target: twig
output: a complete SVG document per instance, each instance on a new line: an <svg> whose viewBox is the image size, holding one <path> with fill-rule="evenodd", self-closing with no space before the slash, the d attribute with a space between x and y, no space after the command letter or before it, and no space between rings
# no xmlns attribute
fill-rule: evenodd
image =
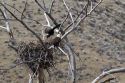
<svg viewBox="0 0 125 83"><path fill-rule="evenodd" d="M6 10L3 8L3 12L0 8L0 13L1 11L3 18L4 16L5 22L6 27L0 27L6 29L9 34L10 32L10 26L8 21L7 20L8 17L7 16ZM3 3L4 5L4 2Z"/></svg>
<svg viewBox="0 0 125 83"><path fill-rule="evenodd" d="M0 26L0 28L6 29L6 27Z"/></svg>
<svg viewBox="0 0 125 83"><path fill-rule="evenodd" d="M6 20L11 21L16 21L16 19L9 19L11 18L7 19ZM0 18L0 20L4 20L5 22L5 20L6 19Z"/></svg>
<svg viewBox="0 0 125 83"><path fill-rule="evenodd" d="M35 0L35 1L40 8L45 12L55 25L59 25L58 24L51 14L40 4L37 0Z"/></svg>
<svg viewBox="0 0 125 83"><path fill-rule="evenodd" d="M47 26L51 28L51 26L48 18L45 12L44 11L44 15L45 17L47 22Z"/></svg>
<svg viewBox="0 0 125 83"><path fill-rule="evenodd" d="M31 18L26 17L23 13L14 7L6 3L5 2L6 5L14 9L19 13L23 15L21 16L29 20L31 20L37 23L42 25L43 27L43 24L42 24L38 21ZM10 20L11 20L11 19L10 18ZM15 19L14 18L14 20L15 20Z"/></svg>
<svg viewBox="0 0 125 83"><path fill-rule="evenodd" d="M23 18L25 10L26 12L27 4L27 0L26 0L25 5L23 11L21 15L21 21Z"/></svg>
<svg viewBox="0 0 125 83"><path fill-rule="evenodd" d="M40 0L43 2L43 7L44 5L45 10L47 10L45 3L45 1L44 0Z"/></svg>
<svg viewBox="0 0 125 83"><path fill-rule="evenodd" d="M0 70L9 70L14 68L24 63L25 62L21 62L9 68L5 68L1 69Z"/></svg>
<svg viewBox="0 0 125 83"><path fill-rule="evenodd" d="M74 21L72 13L71 13L69 8L66 3L65 0L63 0L63 2L69 14L73 24L73 28L74 26Z"/></svg>
<svg viewBox="0 0 125 83"><path fill-rule="evenodd" d="M60 30L64 23L65 23L69 16L69 13L68 13L65 18L62 22L59 28L59 30Z"/></svg>
<svg viewBox="0 0 125 83"><path fill-rule="evenodd" d="M69 54L68 54L60 47L57 48L63 53L63 54L67 56L69 62Z"/></svg>
<svg viewBox="0 0 125 83"><path fill-rule="evenodd" d="M43 6L37 1L39 0L35 0L35 1L38 5L41 9L42 7L42 10L47 12Z"/></svg>
<svg viewBox="0 0 125 83"><path fill-rule="evenodd" d="M117 79L115 78L108 78L108 79L100 83L106 83L111 81L112 80Z"/></svg>
<svg viewBox="0 0 125 83"><path fill-rule="evenodd" d="M49 11L50 15L51 14L53 5L54 5L55 0L50 0L52 1L51 4Z"/></svg>

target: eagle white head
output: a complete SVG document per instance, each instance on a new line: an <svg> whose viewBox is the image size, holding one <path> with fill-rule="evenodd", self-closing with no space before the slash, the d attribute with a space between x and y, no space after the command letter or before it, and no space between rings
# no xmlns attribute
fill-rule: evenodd
<svg viewBox="0 0 125 83"><path fill-rule="evenodd" d="M61 34L57 34L57 37L61 38Z"/></svg>

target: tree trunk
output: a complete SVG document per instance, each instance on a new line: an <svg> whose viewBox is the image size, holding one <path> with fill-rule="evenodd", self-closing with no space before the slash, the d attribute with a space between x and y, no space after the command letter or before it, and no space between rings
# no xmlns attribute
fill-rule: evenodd
<svg viewBox="0 0 125 83"><path fill-rule="evenodd" d="M45 77L44 72L42 68L39 68L38 71L37 83L45 83L45 79L44 81Z"/></svg>

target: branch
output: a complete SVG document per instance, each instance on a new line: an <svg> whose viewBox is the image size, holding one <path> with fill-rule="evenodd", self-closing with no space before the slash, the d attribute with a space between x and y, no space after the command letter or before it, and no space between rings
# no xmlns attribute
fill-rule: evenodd
<svg viewBox="0 0 125 83"><path fill-rule="evenodd" d="M76 22L81 15L82 15L84 10L88 4L89 3L85 4L85 5L82 9L81 11L75 19L74 22ZM74 24L72 23L68 25L64 30L65 31L71 26Z"/></svg>
<svg viewBox="0 0 125 83"><path fill-rule="evenodd" d="M5 21L5 23L6 27L2 27L2 26L0 27L6 29L9 34L10 38L10 40L9 40L11 44L11 48L14 48L12 49L17 50L16 45L16 40L15 40L11 29L10 28L10 27L9 23L7 19L8 19L7 13L4 7L3 8L3 12L1 8L0 11L1 12L3 17L4 17ZM1 2L4 4L5 4L4 0Z"/></svg>
<svg viewBox="0 0 125 83"><path fill-rule="evenodd" d="M21 16L29 20L31 20L37 23L37 24L41 24L43 27L43 24L42 24L38 21L31 18L26 17L23 13L14 7L6 3L5 2L6 5L14 9L19 13L23 15ZM10 20L11 20L11 19L10 18ZM15 19L14 18L14 20L15 20Z"/></svg>
<svg viewBox="0 0 125 83"><path fill-rule="evenodd" d="M39 0L35 0L35 1L40 8L44 11L47 12L47 10L45 10L45 8L37 1Z"/></svg>
<svg viewBox="0 0 125 83"><path fill-rule="evenodd" d="M42 39L40 38L38 34L37 34L31 29L21 20L12 13L4 4L0 3L12 16L24 26L24 28L25 28L36 36L36 37L44 47L45 48L46 48L43 43Z"/></svg>
<svg viewBox="0 0 125 83"><path fill-rule="evenodd" d="M69 17L69 13L68 13L65 18L62 22L59 28L60 31L61 29L61 28L68 18Z"/></svg>
<svg viewBox="0 0 125 83"><path fill-rule="evenodd" d="M53 5L54 5L55 0L50 0L52 1L51 4L49 12L51 15Z"/></svg>
<svg viewBox="0 0 125 83"><path fill-rule="evenodd" d="M51 14L40 4L37 0L35 0L35 1L40 8L45 12L55 25L59 25L58 24Z"/></svg>
<svg viewBox="0 0 125 83"><path fill-rule="evenodd" d="M68 70L70 70L72 79L72 83L76 83L76 65L75 56L72 50L71 51L71 47L67 44L65 44L64 48L67 49L69 56L69 65L70 69Z"/></svg>
<svg viewBox="0 0 125 83"><path fill-rule="evenodd" d="M108 75L111 74L123 72L125 72L125 68L118 68L114 69L110 69L112 70L102 72L99 76L94 79L91 83L96 83L103 78Z"/></svg>
<svg viewBox="0 0 125 83"><path fill-rule="evenodd" d="M10 27L9 23L7 19L8 18L7 15L6 11L3 7L3 12L0 8L0 13L1 11L3 18L4 16L5 22L6 27L2 27L2 26L0 27L6 29L9 34L10 32ZM4 5L4 2L3 3Z"/></svg>
<svg viewBox="0 0 125 83"><path fill-rule="evenodd" d="M51 26L48 18L45 12L44 11L44 15L45 17L47 22L47 26L51 28Z"/></svg>
<svg viewBox="0 0 125 83"><path fill-rule="evenodd" d="M81 18L80 19L76 24L75 27L66 32L61 38L62 39L74 30L81 22L81 21L85 20L86 16L87 18L89 14L90 15L98 6L103 0L100 0L100 1L94 8L90 10L90 12L86 14L86 15Z"/></svg>
<svg viewBox="0 0 125 83"><path fill-rule="evenodd" d="M0 26L0 28L6 29L7 31L6 27Z"/></svg>
<svg viewBox="0 0 125 83"><path fill-rule="evenodd" d="M7 19L9 21L17 21L14 19L9 19L11 18ZM5 22L5 19L1 18L0 19L0 20L4 20Z"/></svg>
<svg viewBox="0 0 125 83"><path fill-rule="evenodd" d="M74 21L72 13L71 13L69 8L66 3L65 0L63 0L63 2L69 14L72 21L73 27L74 25Z"/></svg>
<svg viewBox="0 0 125 83"><path fill-rule="evenodd" d="M26 0L25 5L23 11L21 15L21 21L23 19L24 13L26 10L27 4L27 0Z"/></svg>
<svg viewBox="0 0 125 83"><path fill-rule="evenodd" d="M46 11L48 11L46 7L45 2L44 0L41 0Z"/></svg>
<svg viewBox="0 0 125 83"><path fill-rule="evenodd" d="M63 53L63 54L67 56L69 62L69 54L68 54L60 47L57 48Z"/></svg>

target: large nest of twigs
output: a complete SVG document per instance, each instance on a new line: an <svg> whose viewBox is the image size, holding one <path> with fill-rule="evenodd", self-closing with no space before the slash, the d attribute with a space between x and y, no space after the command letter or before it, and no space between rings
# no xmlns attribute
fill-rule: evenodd
<svg viewBox="0 0 125 83"><path fill-rule="evenodd" d="M43 45L39 43L35 43L33 42L27 43L21 42L18 47L18 51L17 52L19 55L21 59L29 68L33 73L37 73L37 69L40 68L46 69L53 66L53 60L52 51L49 49L45 49ZM47 42L46 44L45 42L45 46L48 46Z"/></svg>

